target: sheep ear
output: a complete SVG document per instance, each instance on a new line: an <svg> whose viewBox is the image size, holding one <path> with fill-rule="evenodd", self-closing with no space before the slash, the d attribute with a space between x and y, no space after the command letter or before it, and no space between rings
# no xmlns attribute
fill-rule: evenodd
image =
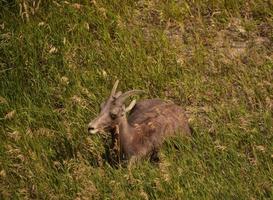
<svg viewBox="0 0 273 200"><path fill-rule="evenodd" d="M132 109L135 105L136 104L136 100L134 100L128 105L130 106L126 107L125 112L129 112L131 109L132 111Z"/></svg>

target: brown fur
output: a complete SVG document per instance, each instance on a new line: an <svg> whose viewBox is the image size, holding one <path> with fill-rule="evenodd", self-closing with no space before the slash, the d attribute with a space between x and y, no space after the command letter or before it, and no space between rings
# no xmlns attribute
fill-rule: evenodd
<svg viewBox="0 0 273 200"><path fill-rule="evenodd" d="M133 102L126 108L125 107L124 102L129 96L141 91L129 91L122 94L121 92L115 93L118 82L116 82L112 90L111 95L101 109L101 113L93 120L89 124L89 133L95 133L98 131L107 131L114 128L115 131L112 133L113 139L113 143L119 146L115 148L120 152L116 152L123 158L130 160L136 160L148 155L155 155L158 150L165 139L166 138L177 134L186 136L190 136L191 132L189 127L187 118L183 109L179 106L170 101L166 101L159 99L149 99L143 100L137 103ZM126 116L126 112L129 112L128 117Z"/></svg>
<svg viewBox="0 0 273 200"><path fill-rule="evenodd" d="M131 134L134 136L131 143L129 148L124 151L125 155L129 158L133 156L141 157L148 154L153 153L153 151L157 151L159 149L165 138L173 135L178 134L190 136L191 132L188 123L184 110L180 107L171 102L167 102L162 100L156 99L149 99L140 102L136 105L128 117L128 122L132 128L133 133Z"/></svg>

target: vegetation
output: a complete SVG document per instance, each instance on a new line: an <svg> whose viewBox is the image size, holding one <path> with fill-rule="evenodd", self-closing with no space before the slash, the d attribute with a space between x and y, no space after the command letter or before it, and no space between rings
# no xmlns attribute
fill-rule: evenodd
<svg viewBox="0 0 273 200"><path fill-rule="evenodd" d="M273 199L273 39L273 2L269 0L199 0L195 1L101 0L62 1L18 0L14 1L2 0L0 4L0 186L0 199L258 199ZM157 165L145 160L130 168L110 166L105 157L105 141L109 139L107 135L90 137L86 129L87 123L98 113L100 104L109 93L116 78L120 80L120 85L123 90L134 89L143 89L148 92L140 98L158 97L172 100L186 108L194 134L191 139L179 138L166 142L160 154L161 160Z"/></svg>

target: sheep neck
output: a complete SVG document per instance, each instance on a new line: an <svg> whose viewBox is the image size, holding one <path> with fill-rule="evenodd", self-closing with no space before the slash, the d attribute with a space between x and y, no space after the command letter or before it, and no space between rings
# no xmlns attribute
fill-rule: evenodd
<svg viewBox="0 0 273 200"><path fill-rule="evenodd" d="M124 152L127 157L128 155L128 154L133 135L129 133L131 133L132 128L128 122L127 119L126 114L119 119L119 131L120 143L122 151Z"/></svg>

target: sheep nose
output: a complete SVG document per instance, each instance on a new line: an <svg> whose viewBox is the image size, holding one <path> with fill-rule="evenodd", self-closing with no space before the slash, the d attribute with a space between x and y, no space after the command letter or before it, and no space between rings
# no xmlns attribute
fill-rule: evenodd
<svg viewBox="0 0 273 200"><path fill-rule="evenodd" d="M96 129L93 127L88 127L88 132L90 132Z"/></svg>
<svg viewBox="0 0 273 200"><path fill-rule="evenodd" d="M98 131L98 129L92 126L89 126L88 128L88 132L92 134L99 132Z"/></svg>

